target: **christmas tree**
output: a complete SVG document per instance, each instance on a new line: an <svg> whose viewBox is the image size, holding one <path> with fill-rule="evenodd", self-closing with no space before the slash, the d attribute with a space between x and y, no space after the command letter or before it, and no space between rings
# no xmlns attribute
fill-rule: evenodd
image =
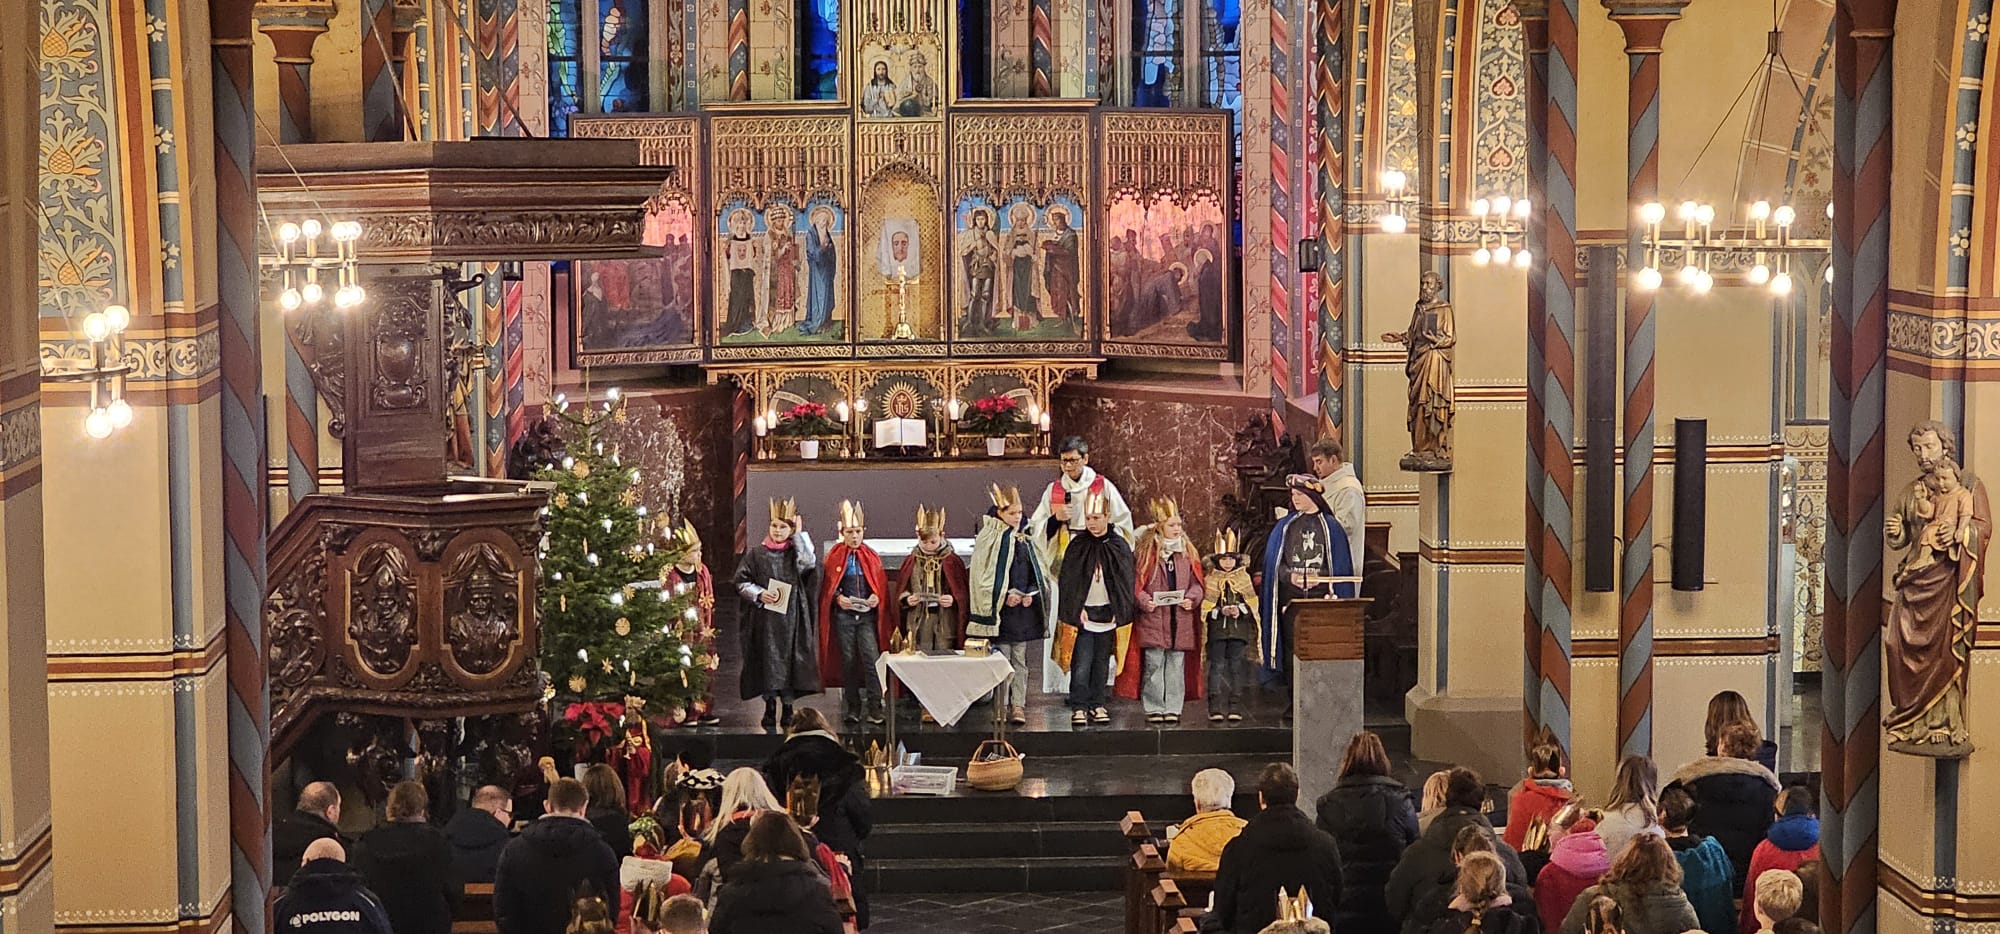
<svg viewBox="0 0 2000 934"><path fill-rule="evenodd" d="M542 546L540 599L541 633L539 665L551 676L564 720L574 730L580 758L595 759L623 734L619 727L628 706L641 706L647 716L674 724L688 718L691 701L705 693L709 660L690 644L699 620L693 592L662 586L663 572L690 547L674 538L664 517L651 515L637 497L638 468L622 464L616 448L606 449L599 429L605 419L624 420L624 408L614 388L601 403L573 406L559 395L555 416L567 442L559 460L536 471L534 478L553 484Z"/></svg>

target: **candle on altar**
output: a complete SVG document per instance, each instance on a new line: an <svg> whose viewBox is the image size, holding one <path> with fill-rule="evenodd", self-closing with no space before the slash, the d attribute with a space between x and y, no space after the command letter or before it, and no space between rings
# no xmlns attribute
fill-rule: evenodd
<svg viewBox="0 0 2000 934"><path fill-rule="evenodd" d="M844 399L839 401L836 407L839 420L844 424L850 421L850 410L849 403Z"/></svg>
<svg viewBox="0 0 2000 934"><path fill-rule="evenodd" d="M955 422L960 419L962 411L960 401L953 397L948 404L948 413L952 421Z"/></svg>
<svg viewBox="0 0 2000 934"><path fill-rule="evenodd" d="M753 428L755 436L760 437L764 437L767 433L769 427L764 415L760 414L753 419Z"/></svg>
<svg viewBox="0 0 2000 934"><path fill-rule="evenodd" d="M1040 430L1045 433L1051 431L1051 419L1049 413L1044 412L1040 414L1039 423Z"/></svg>

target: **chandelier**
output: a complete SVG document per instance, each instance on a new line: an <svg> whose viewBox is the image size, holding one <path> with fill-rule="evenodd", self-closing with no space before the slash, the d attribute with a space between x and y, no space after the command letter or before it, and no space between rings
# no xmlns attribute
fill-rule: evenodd
<svg viewBox="0 0 2000 934"><path fill-rule="evenodd" d="M1472 255L1473 264L1480 266L1496 263L1503 266L1510 263L1520 269L1528 269L1532 262L1532 253L1526 246L1526 223L1531 214L1532 204L1529 198L1513 199L1502 193L1490 199L1482 197L1472 202L1471 209L1476 218L1475 227L1479 245Z"/></svg>
<svg viewBox="0 0 2000 934"><path fill-rule="evenodd" d="M84 317L82 328L89 345L88 359L80 361L65 360L51 361L45 359L43 377L51 382L90 383L91 405L84 421L85 432L92 438L101 440L134 422L133 408L124 396L125 380L132 367L124 358L123 336L131 320L129 308L114 304Z"/></svg>
<svg viewBox="0 0 2000 934"><path fill-rule="evenodd" d="M277 271L280 278L279 305L286 313L319 306L327 299L326 284L321 281L323 273L330 273L333 281L332 304L335 309L345 311L360 305L366 298L366 291L359 283L356 247L362 232L361 223L350 220L324 224L315 217L298 222L287 221L278 225L275 231L277 254L263 257L263 263ZM331 245L322 245L323 237Z"/></svg>

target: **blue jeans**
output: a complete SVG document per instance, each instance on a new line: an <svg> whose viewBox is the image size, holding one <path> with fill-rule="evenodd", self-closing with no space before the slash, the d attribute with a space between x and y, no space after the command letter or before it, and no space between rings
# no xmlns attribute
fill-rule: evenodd
<svg viewBox="0 0 2000 934"><path fill-rule="evenodd" d="M1088 710L1108 705L1109 681L1111 656L1115 649L1116 630L1098 633L1088 631L1079 627L1070 665L1070 687L1067 706L1073 710Z"/></svg>

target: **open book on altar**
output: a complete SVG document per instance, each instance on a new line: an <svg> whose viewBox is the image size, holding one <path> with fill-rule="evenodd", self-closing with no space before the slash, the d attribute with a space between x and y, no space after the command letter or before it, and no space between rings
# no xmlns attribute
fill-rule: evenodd
<svg viewBox="0 0 2000 934"><path fill-rule="evenodd" d="M905 447L926 447L928 443L928 425L924 420L912 418L884 418L873 423L874 448Z"/></svg>

